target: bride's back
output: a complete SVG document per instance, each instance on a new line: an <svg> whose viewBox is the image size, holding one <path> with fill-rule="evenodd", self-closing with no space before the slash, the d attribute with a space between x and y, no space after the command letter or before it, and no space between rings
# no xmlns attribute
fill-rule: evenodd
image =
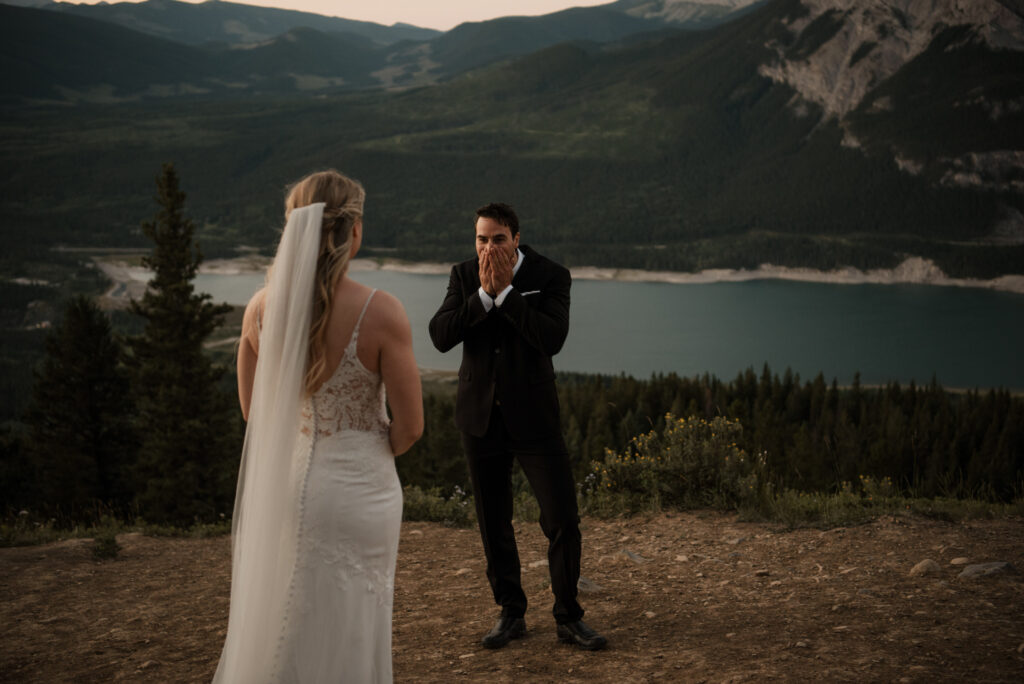
<svg viewBox="0 0 1024 684"><path fill-rule="evenodd" d="M359 325L356 349L356 356L364 368L372 373L380 373L380 327L373 300L381 293L368 301L373 291L368 287L345 276L334 292L331 310L328 319L324 352L325 362L323 370L317 378L314 390L333 375Z"/></svg>
<svg viewBox="0 0 1024 684"><path fill-rule="evenodd" d="M307 374L303 382L306 393L316 393L334 374L342 362L358 325L358 337L351 353L360 372L367 371L386 387L393 418L391 427L392 445L396 453L401 453L417 439L422 430L422 409L418 371L412 351L412 338L407 315L398 300L385 292L378 292L370 299L372 289L347 277L349 260L359 251L362 240L362 212L365 192L359 183L334 171L313 173L293 186L286 199L286 213L314 204L323 203L320 242L315 271L314 303L308 341ZM263 293L258 293L247 308L238 360L239 397L244 416L247 420L259 347L258 331L263 312Z"/></svg>

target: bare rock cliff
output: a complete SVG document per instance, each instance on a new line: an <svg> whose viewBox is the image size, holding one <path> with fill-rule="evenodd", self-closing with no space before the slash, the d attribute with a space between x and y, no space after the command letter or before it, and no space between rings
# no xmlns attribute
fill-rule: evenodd
<svg viewBox="0 0 1024 684"><path fill-rule="evenodd" d="M770 45L777 54L776 60L761 67L760 72L775 81L789 84L806 100L820 105L828 116L841 117L857 106L868 92L926 49L937 33L950 26L975 25L977 36L996 49L1024 50L1024 20L1011 1L983 0L801 0L809 13L787 24L797 43L821 43L808 54L792 54L792 49L781 45Z"/></svg>

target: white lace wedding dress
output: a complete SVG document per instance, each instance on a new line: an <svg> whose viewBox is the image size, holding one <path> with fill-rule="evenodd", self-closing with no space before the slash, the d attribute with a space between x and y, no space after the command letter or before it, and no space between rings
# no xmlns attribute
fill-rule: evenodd
<svg viewBox="0 0 1024 684"><path fill-rule="evenodd" d="M356 353L360 325L373 292L363 308L337 370L304 404L293 466L305 470L292 480L298 483L298 542L296 559L271 681L285 683L388 682L392 681L391 626L394 577L402 509L402 494L389 441L384 387L380 375L364 368Z"/></svg>

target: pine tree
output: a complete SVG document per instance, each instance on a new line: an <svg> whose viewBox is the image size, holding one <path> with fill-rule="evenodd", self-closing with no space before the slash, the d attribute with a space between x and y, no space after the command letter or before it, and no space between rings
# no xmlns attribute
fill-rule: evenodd
<svg viewBox="0 0 1024 684"><path fill-rule="evenodd" d="M38 505L43 500L38 490L39 480L35 463L25 457L23 430L14 430L10 424L2 424L0 428L0 506L4 511L10 512Z"/></svg>
<svg viewBox="0 0 1024 684"><path fill-rule="evenodd" d="M165 164L157 181L160 210L152 222L142 223L143 232L156 243L152 253L143 263L155 273L141 301L132 303L133 312L145 320L144 333L131 339L133 388L141 447L134 471L136 501L141 515L148 521L183 525L211 519L230 510L239 449L234 402L217 387L225 369L214 366L203 352L203 343L222 322L229 305L214 305L207 294L195 294L192 282L203 257L194 241L194 223L184 215L185 193L181 191L173 165Z"/></svg>
<svg viewBox="0 0 1024 684"><path fill-rule="evenodd" d="M39 507L77 521L101 504L123 514L130 503L128 469L134 457L135 442L132 434L128 380L122 364L122 347L112 334L110 321L91 299L78 295L67 304L63 320L47 338L45 358L36 373L31 403L25 418L29 436L25 443L28 459L37 471Z"/></svg>

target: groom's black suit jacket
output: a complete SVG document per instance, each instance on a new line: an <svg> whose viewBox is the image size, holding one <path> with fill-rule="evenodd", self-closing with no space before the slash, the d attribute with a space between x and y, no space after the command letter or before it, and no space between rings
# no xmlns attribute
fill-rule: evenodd
<svg viewBox="0 0 1024 684"><path fill-rule="evenodd" d="M430 322L429 330L433 343L439 351L446 352L461 342L463 347L456 403L456 426L464 432L479 437L485 436L493 409L499 408L510 437L523 440L560 437L559 408L551 357L561 349L568 332L571 277L567 269L542 256L527 246L520 245L524 260L512 281L513 288L501 306L486 311L479 297L479 263L477 257L452 267L446 298Z"/></svg>

